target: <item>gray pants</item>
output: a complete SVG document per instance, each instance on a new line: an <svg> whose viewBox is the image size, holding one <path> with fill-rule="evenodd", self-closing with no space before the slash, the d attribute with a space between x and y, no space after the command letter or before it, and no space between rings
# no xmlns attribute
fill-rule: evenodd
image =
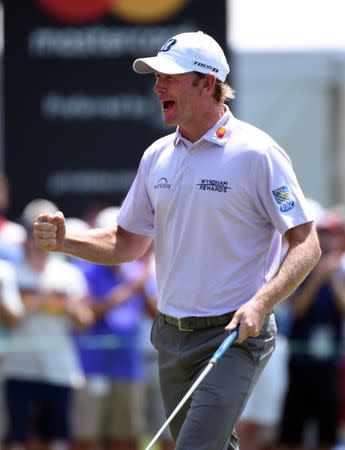
<svg viewBox="0 0 345 450"><path fill-rule="evenodd" d="M242 344L234 344L204 379L170 424L170 430L176 442L176 450L238 450L238 441L235 431L235 425L259 376L273 351L275 345L276 327L274 315L270 314L266 319L260 334L257 338L249 338ZM151 334L151 340L159 353L159 369L161 390L167 417L168 417L194 382L225 337L224 327L211 328L191 332L178 330L174 325L167 324L162 316L158 316L154 322Z"/></svg>

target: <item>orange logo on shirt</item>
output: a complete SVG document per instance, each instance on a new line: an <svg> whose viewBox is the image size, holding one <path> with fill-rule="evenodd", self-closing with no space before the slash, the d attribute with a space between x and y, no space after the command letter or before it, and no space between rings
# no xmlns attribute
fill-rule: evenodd
<svg viewBox="0 0 345 450"><path fill-rule="evenodd" d="M227 131L225 127L220 127L216 132L216 136L219 138L223 138L224 134L225 136L226 131Z"/></svg>

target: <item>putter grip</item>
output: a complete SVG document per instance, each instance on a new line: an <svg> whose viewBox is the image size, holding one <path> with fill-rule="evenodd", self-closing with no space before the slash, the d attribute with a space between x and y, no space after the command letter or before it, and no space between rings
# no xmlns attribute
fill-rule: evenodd
<svg viewBox="0 0 345 450"><path fill-rule="evenodd" d="M216 364L223 356L226 351L233 343L237 337L238 335L238 330L237 328L231 332L224 340L223 342L216 351L209 362L209 363Z"/></svg>

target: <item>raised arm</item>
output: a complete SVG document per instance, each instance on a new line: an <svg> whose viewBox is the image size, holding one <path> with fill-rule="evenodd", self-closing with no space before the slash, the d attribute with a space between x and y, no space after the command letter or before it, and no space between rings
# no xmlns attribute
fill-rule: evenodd
<svg viewBox="0 0 345 450"><path fill-rule="evenodd" d="M38 217L34 227L34 236L36 244L39 248L49 251L63 253L93 262L103 264L113 265L118 264L136 259L145 253L152 241L152 237L144 236L129 232L119 226L115 226L112 228L102 228L90 230L79 234L66 232L66 226L65 219L62 212L58 212L52 215L50 214L43 214Z"/></svg>
<svg viewBox="0 0 345 450"><path fill-rule="evenodd" d="M288 243L288 250L284 259L276 275L262 288L248 302L238 309L232 320L226 328L227 331L232 331L238 324L240 326L238 341L242 341L247 337L253 337L258 336L264 321L267 314L272 311L275 305L290 295L309 273L320 258L321 252L315 227L312 221L295 227L288 230L284 236Z"/></svg>

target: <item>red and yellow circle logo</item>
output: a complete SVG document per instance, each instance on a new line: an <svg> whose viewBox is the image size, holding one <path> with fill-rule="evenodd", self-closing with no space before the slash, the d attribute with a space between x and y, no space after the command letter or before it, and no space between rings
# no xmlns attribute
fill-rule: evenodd
<svg viewBox="0 0 345 450"><path fill-rule="evenodd" d="M120 18L130 22L139 23L153 23L166 19L176 13L184 7L189 0L35 0L38 5L47 13L57 19L67 23L81 24L98 20L110 13Z"/></svg>
<svg viewBox="0 0 345 450"><path fill-rule="evenodd" d="M227 131L225 127L221 127L219 128L218 128L216 132L216 136L220 139L223 138L226 132Z"/></svg>

